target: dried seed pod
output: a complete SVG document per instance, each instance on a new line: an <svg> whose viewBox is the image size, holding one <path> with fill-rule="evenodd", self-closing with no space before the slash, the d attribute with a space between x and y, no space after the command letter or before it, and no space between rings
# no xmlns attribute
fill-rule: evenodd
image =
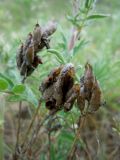
<svg viewBox="0 0 120 160"><path fill-rule="evenodd" d="M101 90L99 86L98 82L95 77L95 81L93 85L92 92L92 96L91 97L89 110L90 112L94 112L94 111L98 110L101 104Z"/></svg>
<svg viewBox="0 0 120 160"><path fill-rule="evenodd" d="M73 64L69 63L65 65L61 71L61 72L57 81L55 85L55 88L54 97L56 100L57 106L60 106L64 103L66 94L68 91L68 90L72 88L74 83L74 76L75 72Z"/></svg>
<svg viewBox="0 0 120 160"><path fill-rule="evenodd" d="M43 64L42 59L38 56L36 55L34 58L34 60L32 64L35 69L39 64Z"/></svg>
<svg viewBox="0 0 120 160"><path fill-rule="evenodd" d="M33 39L35 46L37 44L38 46L41 42L42 31L40 25L37 23L34 28L33 33Z"/></svg>
<svg viewBox="0 0 120 160"><path fill-rule="evenodd" d="M85 98L89 101L90 101L91 95L91 91L93 86L94 80L94 76L93 72L92 67L89 63L86 63L85 67L84 80L84 90L86 98L85 96Z"/></svg>
<svg viewBox="0 0 120 160"><path fill-rule="evenodd" d="M54 92L54 84L50 86L44 91L43 95L43 99L44 97L46 107L51 110L56 108L56 101L53 96Z"/></svg>
<svg viewBox="0 0 120 160"><path fill-rule="evenodd" d="M36 53L43 49L45 46L47 49L51 47L49 45L50 39L49 41L49 36L55 32L56 28L54 23L50 25L43 31L42 30L39 24L37 23L35 26L33 33L33 35L30 33L29 33L25 42L24 45L22 44L18 52L16 57L17 65L21 75L26 77L27 76L31 75L33 71L37 68L38 64L42 64L42 62L40 58L36 55Z"/></svg>
<svg viewBox="0 0 120 160"><path fill-rule="evenodd" d="M43 31L43 35L42 33L43 37L45 34L48 38L50 36L56 31L57 27L57 23L53 21L50 21L46 26L44 30Z"/></svg>
<svg viewBox="0 0 120 160"><path fill-rule="evenodd" d="M48 76L50 80L52 83L57 81L57 79L63 67L64 66L59 66L61 67L58 67L52 70Z"/></svg>
<svg viewBox="0 0 120 160"><path fill-rule="evenodd" d="M49 37L56 31L57 27L56 23L54 22L52 22L48 24L46 28L45 26L45 29L42 29L41 42L38 46L37 50L35 50L35 53L41 51L45 46L48 50L50 47L49 42L50 44L50 38Z"/></svg>
<svg viewBox="0 0 120 160"><path fill-rule="evenodd" d="M65 101L64 106L64 111L70 111L73 106L74 103L76 99L80 93L80 89L79 84L74 84L74 86L67 92Z"/></svg>
<svg viewBox="0 0 120 160"><path fill-rule="evenodd" d="M40 87L40 92L41 90L44 99L46 103L46 107L51 110L55 109L60 110L63 105L65 101L65 97L68 91L73 87L74 81L74 66L72 64L68 64L64 66L61 66L57 68L50 72L50 73L47 78L43 81Z"/></svg>
<svg viewBox="0 0 120 160"><path fill-rule="evenodd" d="M29 44L27 48L26 46L25 55L25 59L24 59L27 66L31 66L32 68L32 64L34 60L34 45L33 40L32 38Z"/></svg>
<svg viewBox="0 0 120 160"><path fill-rule="evenodd" d="M27 76L27 68L28 68L24 60L23 62L20 69L20 75L25 76Z"/></svg>
<svg viewBox="0 0 120 160"><path fill-rule="evenodd" d="M28 48L30 44L33 37L31 33L29 33L25 42L24 46L24 50L26 50L26 48Z"/></svg>
<svg viewBox="0 0 120 160"><path fill-rule="evenodd" d="M84 86L80 86L80 93L77 98L77 105L81 112L83 112L83 111L85 107L85 99Z"/></svg>
<svg viewBox="0 0 120 160"><path fill-rule="evenodd" d="M62 67L61 65L60 67L58 67L51 71L48 76L42 83L39 89L42 93L46 90L44 89L46 89L52 84L56 82L59 75L61 71Z"/></svg>
<svg viewBox="0 0 120 160"><path fill-rule="evenodd" d="M18 69L20 69L23 62L23 46L24 48L23 44L23 42L18 50L16 57L16 60Z"/></svg>
<svg viewBox="0 0 120 160"><path fill-rule="evenodd" d="M32 64L32 67L30 66L27 67L27 76L30 76L37 67L38 65L43 63L41 59L41 58L36 55L34 58L34 60Z"/></svg>
<svg viewBox="0 0 120 160"><path fill-rule="evenodd" d="M91 65L88 63L86 63L85 68L84 79L84 83L85 87L87 90L91 90L93 86L94 80L93 70Z"/></svg>

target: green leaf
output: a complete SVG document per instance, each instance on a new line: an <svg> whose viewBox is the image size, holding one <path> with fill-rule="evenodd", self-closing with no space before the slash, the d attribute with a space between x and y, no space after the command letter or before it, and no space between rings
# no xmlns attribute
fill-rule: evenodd
<svg viewBox="0 0 120 160"><path fill-rule="evenodd" d="M25 86L22 84L18 84L14 86L12 91L16 94L22 94L25 90Z"/></svg>
<svg viewBox="0 0 120 160"><path fill-rule="evenodd" d="M75 17L67 16L68 22L69 20L72 24L73 25L79 28L80 28L79 21L79 19L78 21L76 15Z"/></svg>
<svg viewBox="0 0 120 160"><path fill-rule="evenodd" d="M86 0L85 3L85 7L88 8L89 8L89 1L91 0Z"/></svg>
<svg viewBox="0 0 120 160"><path fill-rule="evenodd" d="M80 41L78 45L74 47L73 52L73 56L77 54L80 49L86 44L89 43L83 39L83 40Z"/></svg>
<svg viewBox="0 0 120 160"><path fill-rule="evenodd" d="M64 49L68 48L67 47L67 40L62 30L60 33L62 38Z"/></svg>
<svg viewBox="0 0 120 160"><path fill-rule="evenodd" d="M67 15L67 20L74 24L75 22L75 21L74 17Z"/></svg>
<svg viewBox="0 0 120 160"><path fill-rule="evenodd" d="M9 85L7 81L4 79L0 78L0 91L3 91L7 89Z"/></svg>
<svg viewBox="0 0 120 160"><path fill-rule="evenodd" d="M91 15L87 17L87 20L96 19L104 18L108 17L108 15L100 14L94 14L96 15Z"/></svg>
<svg viewBox="0 0 120 160"><path fill-rule="evenodd" d="M12 88L14 85L14 84L10 78L9 78L5 75L1 73L0 74L0 78L4 79L8 82L10 87Z"/></svg>
<svg viewBox="0 0 120 160"><path fill-rule="evenodd" d="M71 133L64 131L63 130L60 136L61 139L68 141L71 143L74 139L74 135Z"/></svg>
<svg viewBox="0 0 120 160"><path fill-rule="evenodd" d="M59 58L63 65L64 63L65 65L65 60L63 56L62 57L61 53L54 49L48 49L48 52L52 53L57 56L58 60Z"/></svg>
<svg viewBox="0 0 120 160"><path fill-rule="evenodd" d="M16 102L25 100L25 98L23 96L19 95L11 95L9 96L8 96L7 100L11 102Z"/></svg>

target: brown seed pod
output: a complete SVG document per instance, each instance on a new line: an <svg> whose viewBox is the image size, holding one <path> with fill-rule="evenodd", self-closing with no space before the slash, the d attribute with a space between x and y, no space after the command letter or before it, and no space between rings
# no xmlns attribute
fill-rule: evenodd
<svg viewBox="0 0 120 160"><path fill-rule="evenodd" d="M83 112L83 111L85 107L85 99L84 86L80 86L80 93L77 98L77 105L81 112Z"/></svg>
<svg viewBox="0 0 120 160"><path fill-rule="evenodd" d="M24 46L24 50L26 50L26 48L28 48L30 44L32 39L33 39L32 33L29 33L25 42Z"/></svg>
<svg viewBox="0 0 120 160"><path fill-rule="evenodd" d="M55 109L59 110L63 105L65 101L65 97L68 91L73 87L74 81L74 66L71 64L66 64L68 65L58 67L51 71L47 78L43 81L40 87L40 92L41 90L44 99L46 103L46 107L51 110L54 109Z"/></svg>
<svg viewBox="0 0 120 160"><path fill-rule="evenodd" d="M57 27L57 23L53 21L50 21L46 26L44 30L43 31L43 35L42 33L43 37L45 34L48 38L50 36L56 31Z"/></svg>
<svg viewBox="0 0 120 160"><path fill-rule="evenodd" d="M33 38L34 44L40 44L41 40L42 33L40 25L37 23L34 28L33 33Z"/></svg>
<svg viewBox="0 0 120 160"><path fill-rule="evenodd" d="M57 27L56 23L55 22L51 22L47 25L48 26L44 28L46 29L42 29L41 42L38 46L37 51L35 48L35 53L41 51L45 46L48 50L50 47L49 42L50 44L50 38L49 37L56 31Z"/></svg>
<svg viewBox="0 0 120 160"><path fill-rule="evenodd" d="M97 111L99 108L101 104L101 90L97 80L96 81L96 77L95 79L92 90L92 96L91 97L89 111L92 112Z"/></svg>
<svg viewBox="0 0 120 160"><path fill-rule="evenodd" d="M34 58L34 60L32 64L32 66L28 66L27 69L27 76L30 76L33 72L38 66L38 65L43 63L41 59L41 58L36 55Z"/></svg>
<svg viewBox="0 0 120 160"><path fill-rule="evenodd" d="M27 66L31 66L32 68L32 64L34 60L34 46L33 39L31 39L31 41L29 45L28 46L27 48L26 46L25 55L25 59L24 59Z"/></svg>
<svg viewBox="0 0 120 160"><path fill-rule="evenodd" d="M45 99L45 105L47 109L52 110L58 110L58 109L56 105L56 99L54 97L54 91L55 83L52 84L44 90L43 95L42 93L43 97L44 101Z"/></svg>
<svg viewBox="0 0 120 160"><path fill-rule="evenodd" d="M24 48L23 44L23 42L18 50L16 57L16 60L18 69L20 69L23 62L23 46Z"/></svg>
<svg viewBox="0 0 120 160"><path fill-rule="evenodd" d="M49 45L50 39L49 41L49 36L54 33L56 29L55 24L56 23L51 23L51 25L49 25L43 32L39 24L37 23L34 28L33 35L31 34L33 33L29 33L25 41L24 45L22 44L18 52L16 57L17 65L18 69L20 70L20 74L23 76L27 76L31 75L33 71L37 68L38 64L42 64L42 62L40 58L36 55L36 53L43 49L45 46L47 49L51 47Z"/></svg>
<svg viewBox="0 0 120 160"><path fill-rule="evenodd" d="M59 75L61 71L62 67L61 65L60 67L58 67L51 71L48 76L42 83L39 89L42 93L46 90L44 89L46 89L51 85L56 82Z"/></svg>
<svg viewBox="0 0 120 160"><path fill-rule="evenodd" d="M55 85L55 88L54 97L56 100L57 106L60 106L64 103L66 94L68 91L68 90L72 88L74 83L74 78L75 72L73 64L69 63L65 65L61 71L61 72L57 81Z"/></svg>
<svg viewBox="0 0 120 160"><path fill-rule="evenodd" d="M74 84L74 86L67 92L65 101L64 106L64 111L70 111L71 110L76 99L80 93L80 88L79 84Z"/></svg>
<svg viewBox="0 0 120 160"><path fill-rule="evenodd" d="M85 68L84 79L84 83L85 87L87 90L91 90L93 86L94 80L93 70L91 65L88 63L86 63Z"/></svg>
<svg viewBox="0 0 120 160"><path fill-rule="evenodd" d="M94 76L92 66L88 63L86 63L85 67L84 80L84 87L85 97L89 102L91 98L91 91L93 86L94 80Z"/></svg>

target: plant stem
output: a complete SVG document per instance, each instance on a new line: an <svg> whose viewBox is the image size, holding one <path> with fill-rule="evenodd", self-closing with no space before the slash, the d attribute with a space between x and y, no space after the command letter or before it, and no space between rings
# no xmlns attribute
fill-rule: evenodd
<svg viewBox="0 0 120 160"><path fill-rule="evenodd" d="M48 137L48 160L51 160L51 134L49 130Z"/></svg>
<svg viewBox="0 0 120 160"><path fill-rule="evenodd" d="M45 116L45 117L41 122L40 124L39 121L37 125L33 131L32 135L28 143L27 144L25 150L24 148L24 152L25 154L27 150L30 150L33 145L34 144L35 144L38 137L39 132L41 127L42 127L46 120L50 119L57 111L55 111L51 113L50 114Z"/></svg>
<svg viewBox="0 0 120 160"><path fill-rule="evenodd" d="M80 132L84 124L86 116L83 116L79 118L79 121L80 125L78 129L75 137L71 148L68 155L68 160L73 160L73 157L75 152L76 144L78 140L80 137Z"/></svg>
<svg viewBox="0 0 120 160"><path fill-rule="evenodd" d="M41 106L41 100L39 100L38 106L36 110L35 114L34 114L30 124L26 132L23 142L22 147L24 147L24 145L27 140L27 138L30 132L34 122L38 114L39 110Z"/></svg>
<svg viewBox="0 0 120 160"><path fill-rule="evenodd" d="M22 101L19 102L19 107L18 120L18 125L16 138L15 151L14 155L13 156L13 160L17 160L18 158L19 157L17 152L19 151L19 140L20 136L21 124L21 115L22 105ZM26 78L24 77L22 81L21 82L23 85L24 83Z"/></svg>
<svg viewBox="0 0 120 160"><path fill-rule="evenodd" d="M80 26L76 28L77 27L73 27L72 31L73 29L72 34L70 40L68 44L68 51L71 51L74 47L77 40L80 39L79 36L83 27L84 27L88 14L90 10L90 9L89 7L85 13L84 18L81 25ZM79 11L80 1L78 0L73 0L73 16L77 15L77 14Z"/></svg>

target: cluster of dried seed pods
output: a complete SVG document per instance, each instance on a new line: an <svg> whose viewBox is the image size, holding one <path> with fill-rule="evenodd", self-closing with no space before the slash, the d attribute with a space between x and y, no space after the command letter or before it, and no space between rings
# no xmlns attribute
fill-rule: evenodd
<svg viewBox="0 0 120 160"><path fill-rule="evenodd" d="M20 74L25 77L26 77L32 74L32 72L36 69L39 64L42 64L42 62L41 58L36 54L40 51L45 47L48 49L50 48L49 42L50 44L50 38L49 38L56 30L56 23L52 22L48 24L47 27L43 28L42 29L38 23L37 23L34 28L33 33L29 33L26 40L24 44L22 43L19 49L16 57L17 65L18 69L20 70Z"/></svg>
<svg viewBox="0 0 120 160"><path fill-rule="evenodd" d="M102 95L101 90L99 84L99 83L93 73L93 71L92 66L88 63L86 63L85 68L84 76L80 79L80 93L78 97L77 98L77 102L78 106L82 113L85 107L87 101L88 110L89 112L93 112L97 110L98 110L102 103L101 102L101 93Z"/></svg>
<svg viewBox="0 0 120 160"><path fill-rule="evenodd" d="M101 91L97 81L93 73L91 65L87 63L85 66L85 72L83 77L81 78L80 83L81 84L75 84L74 82L75 70L73 64L70 63L65 65L54 69L42 83L41 82L40 90L43 96L43 98L45 101L46 107L50 110L59 110L63 108L64 108L64 111L68 111L72 109L72 107L76 100L77 100L77 104L82 113L84 109L87 101L89 105L89 111L93 112L94 111L95 111L100 107L101 103Z"/></svg>
<svg viewBox="0 0 120 160"><path fill-rule="evenodd" d="M75 99L76 99L76 95L77 93L73 95L73 90L76 90L76 86L74 84L74 80L75 70L73 64L70 63L65 65L54 69L42 83L40 87L40 91L41 91L46 104L46 107L50 110L58 110L62 108L64 108L65 111L69 111L71 109ZM78 87L78 91L75 92L79 92L79 85Z"/></svg>

